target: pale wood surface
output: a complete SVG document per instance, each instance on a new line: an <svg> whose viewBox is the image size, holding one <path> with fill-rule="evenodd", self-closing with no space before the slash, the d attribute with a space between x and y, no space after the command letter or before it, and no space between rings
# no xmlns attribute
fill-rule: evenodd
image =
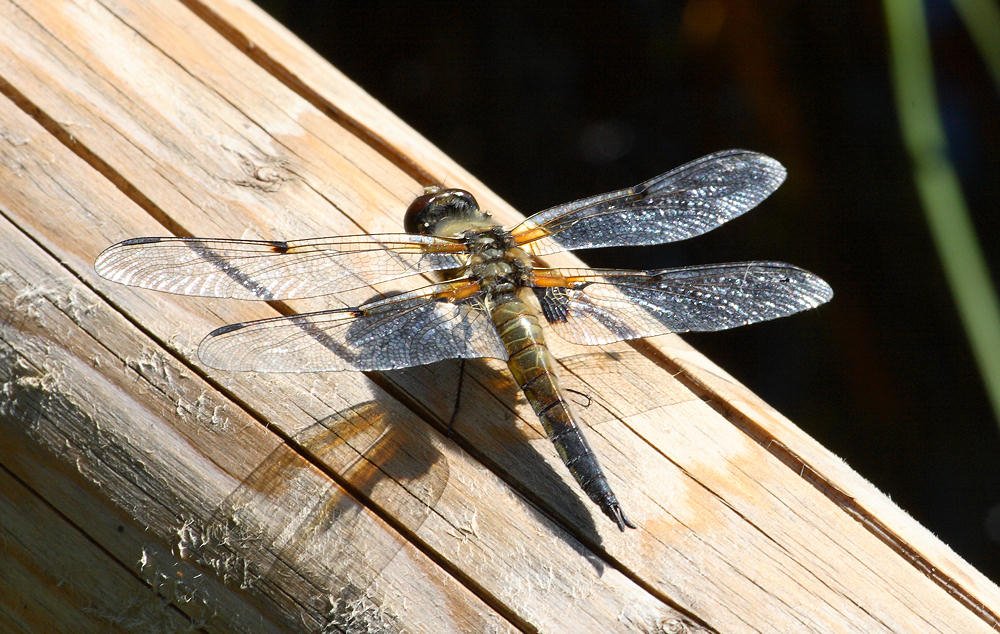
<svg viewBox="0 0 1000 634"><path fill-rule="evenodd" d="M199 365L194 350L202 335L218 325L277 314L266 304L175 297L112 285L95 276L91 263L104 246L126 237L170 234L276 238L400 230L400 213L427 180L465 187L503 218L513 220L512 210L250 4L239 2L0 2L0 82L0 240L0 476L4 478L0 532L7 557L0 565L0 627L30 630L77 622L83 628L256 630L329 627L417 631L717 629L721 631L977 631L995 627L1000 591L850 469L675 336L590 350L550 342L564 357L565 383L594 397L594 406L579 409L592 443L637 530L622 534L579 495L531 412L495 362L471 363L454 437L443 436L458 380L455 362L380 374L259 375L218 372ZM303 300L297 310L325 305ZM29 529L41 523L46 539Z"/></svg>

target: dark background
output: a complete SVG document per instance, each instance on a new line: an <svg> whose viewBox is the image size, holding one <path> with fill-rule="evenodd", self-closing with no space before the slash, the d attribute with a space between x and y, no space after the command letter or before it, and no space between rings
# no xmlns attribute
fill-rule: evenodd
<svg viewBox="0 0 1000 634"><path fill-rule="evenodd" d="M684 337L890 495L894 501L992 579L1000 579L1000 481L998 429L924 219L897 121L884 16L879 2L804 3L715 0L572 4L565 11L529 3L404 4L271 0L261 4L360 85L523 212L633 184L714 150L740 146L777 157L789 169L788 181L757 210L697 240L662 247L582 252L589 264L649 268L721 261L773 259L796 263L824 277L836 292L833 302L810 313L734 331ZM1000 198L1000 97L961 21L946 1L925 3L933 50L938 96L950 149L995 284L998 262L996 201Z"/></svg>

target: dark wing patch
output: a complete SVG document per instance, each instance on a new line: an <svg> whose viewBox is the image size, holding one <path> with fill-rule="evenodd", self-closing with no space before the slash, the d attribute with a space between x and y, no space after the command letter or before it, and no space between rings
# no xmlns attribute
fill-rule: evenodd
<svg viewBox="0 0 1000 634"><path fill-rule="evenodd" d="M568 310L564 301L560 301L555 295L558 291L549 287L534 287L533 290L542 310L543 315L548 323L565 322L568 317Z"/></svg>

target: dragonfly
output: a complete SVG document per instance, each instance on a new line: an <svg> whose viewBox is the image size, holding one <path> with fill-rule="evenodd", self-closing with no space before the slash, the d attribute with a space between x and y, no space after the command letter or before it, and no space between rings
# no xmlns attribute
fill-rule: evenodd
<svg viewBox="0 0 1000 634"><path fill-rule="evenodd" d="M756 152L732 149L709 154L638 185L544 209L508 230L496 222L468 191L430 186L410 204L403 219L405 233L350 235L287 241L169 237L134 237L106 248L94 263L100 277L131 286L177 294L249 300L281 300L341 294L395 280L411 282L403 292L377 294L365 303L222 326L208 334L199 345L198 357L208 367L233 371L272 372L377 371L422 365L446 359L496 358L506 361L513 379L531 405L563 462L582 490L621 531L637 526L625 515L560 386L555 361L544 339L547 331L575 344L598 345L670 333L722 330L786 316L821 305L833 297L827 282L803 269L783 262L753 261L637 271L546 266L541 257L567 250L671 243L703 234L753 209L782 183L787 173L777 160Z"/></svg>

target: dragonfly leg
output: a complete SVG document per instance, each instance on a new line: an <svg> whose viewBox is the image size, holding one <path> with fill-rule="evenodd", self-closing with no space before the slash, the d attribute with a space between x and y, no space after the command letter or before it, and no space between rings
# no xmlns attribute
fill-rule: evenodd
<svg viewBox="0 0 1000 634"><path fill-rule="evenodd" d="M587 408L591 405L593 400L591 395L581 391L570 388L563 388L564 391L574 393L586 400L582 403L577 403L582 407Z"/></svg>

